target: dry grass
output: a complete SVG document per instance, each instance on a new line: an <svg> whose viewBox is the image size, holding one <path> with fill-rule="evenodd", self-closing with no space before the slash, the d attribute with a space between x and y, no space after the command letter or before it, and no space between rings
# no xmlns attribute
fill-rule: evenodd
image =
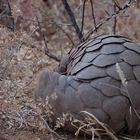
<svg viewBox="0 0 140 140"><path fill-rule="evenodd" d="M135 140L138 138L127 135L123 135L115 134L111 128L106 124L99 121L98 118L97 118L92 114L86 111L83 111L80 113L84 116L85 120L83 121L78 120L74 120L72 123L72 125L78 129L76 133L75 134L77 137L80 131L81 131L85 133L86 134L91 135L92 139L91 137L91 140L99 139L97 140L107 140L105 139L118 140L122 139L125 140ZM76 127L78 122L78 126L79 126L81 127Z"/></svg>
<svg viewBox="0 0 140 140"><path fill-rule="evenodd" d="M42 104L36 104L34 101L34 94L36 86L38 79L38 73L42 68L46 67L52 70L58 63L48 57L44 54L44 50L45 46L43 41L39 34L38 26L35 20L33 11L28 11L29 10L33 10L29 8L26 13L24 14L26 7L19 8L21 6L18 0L12 0L11 3L13 15L15 18L15 22L17 22L17 28L14 32L9 29L4 25L0 26L0 130L5 129L1 132L1 136L11 140L11 136L13 140L19 139L17 136L21 131L26 130L25 135L29 132L32 132L36 136L32 138L41 140L41 135L51 133L58 136L54 138L53 135L50 139L61 139L60 136L49 127L45 119L47 117L51 114L48 110L47 106ZM61 5L59 1L54 0L52 5L48 7L41 3L37 5L42 6L40 15L42 20L42 30L46 37L48 42L48 49L53 53L60 57L67 52L71 48L72 44L71 42L74 42L74 44L78 44L78 39L66 15L65 14L63 6ZM85 133L90 133L93 139L101 139L105 138L116 139L120 139L133 140L127 136L119 136L115 135L113 131L105 124L99 121L96 117L89 113L85 111L81 113L85 116L85 121L75 120L71 124L76 125L77 123L81 126L77 128L76 137L78 136L80 131L82 131ZM122 34L131 38L140 44L140 31L139 25L140 21L139 14L139 5L134 5L124 13L118 17L117 26L118 33ZM104 3L102 1L95 1L94 5L95 5L96 18L97 22L105 19L108 15L107 10L111 13L113 8L109 8L111 5L111 1L107 1ZM90 10L91 9L87 8L85 15L85 19L86 23L85 25L84 34L86 34L93 25L93 22L91 22L91 17ZM81 14L81 0L80 0L80 8L77 2L72 0L71 4L74 8L75 15L79 25L80 24ZM108 33L112 32L112 26L113 20L104 25L99 31L99 33ZM30 135L25 138L25 136L20 139L32 139ZM8 132L12 130L17 135L15 136ZM26 18L22 21L20 18L20 16ZM123 3L125 1L119 1L119 3ZM85 6L87 7L90 5L88 4ZM23 12L21 9L23 8ZM95 35L96 33L92 34ZM65 35L68 34L69 36Z"/></svg>

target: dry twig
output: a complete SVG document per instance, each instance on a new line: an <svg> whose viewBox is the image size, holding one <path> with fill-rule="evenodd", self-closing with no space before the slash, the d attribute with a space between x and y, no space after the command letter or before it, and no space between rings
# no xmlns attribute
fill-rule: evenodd
<svg viewBox="0 0 140 140"><path fill-rule="evenodd" d="M62 0L62 2L67 12L72 23L74 27L78 37L80 41L81 42L85 41L84 40L83 34L82 34L78 25L75 18L74 14L71 9L71 8L68 3L67 0Z"/></svg>
<svg viewBox="0 0 140 140"><path fill-rule="evenodd" d="M97 25L95 29L95 27L90 30L87 34L85 38L86 41L93 33L107 22L113 18L117 17L118 16L122 13L126 11L126 9L127 9L135 2L137 2L135 0L131 0L123 6L124 7L116 11L116 13L114 13L110 16L108 17L104 20L98 24Z"/></svg>
<svg viewBox="0 0 140 140"><path fill-rule="evenodd" d="M43 39L45 46L45 54L49 57L57 61L58 62L60 62L60 58L59 58L51 53L49 51L47 46L47 42L45 37L43 33L42 34L42 30L38 17L36 16L37 21L40 33L42 39Z"/></svg>

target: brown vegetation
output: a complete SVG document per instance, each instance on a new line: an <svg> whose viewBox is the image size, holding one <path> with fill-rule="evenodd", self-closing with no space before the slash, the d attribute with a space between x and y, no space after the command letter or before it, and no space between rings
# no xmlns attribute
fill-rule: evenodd
<svg viewBox="0 0 140 140"><path fill-rule="evenodd" d="M127 0L87 0L89 1L79 0L76 1L72 0L68 1L71 8L74 14L77 24L81 31L79 36L78 32L72 24L72 22L63 4L65 0L60 1L56 0L6 0L0 0L0 131L0 140L4 139L9 140L49 140L53 139L55 140L63 138L70 139L76 137L72 134L68 134L61 131L59 135L49 127L47 123L44 119L50 112L45 108L43 104L36 104L34 100L34 93L36 88L36 84L38 80L38 75L40 70L46 67L52 70L56 68L61 57L69 51L73 47L88 37L103 33L112 33L112 32L127 36L139 44L140 44L140 30L139 26L140 20L140 2L133 0L132 3ZM85 7L85 14L81 11ZM115 136L110 138L114 139L117 137ZM85 6L83 5L85 1ZM91 5L92 2L93 8Z"/></svg>

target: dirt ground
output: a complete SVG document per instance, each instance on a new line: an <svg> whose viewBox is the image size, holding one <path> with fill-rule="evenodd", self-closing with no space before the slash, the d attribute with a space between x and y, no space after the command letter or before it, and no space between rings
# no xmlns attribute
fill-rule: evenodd
<svg viewBox="0 0 140 140"><path fill-rule="evenodd" d="M40 6L42 10L40 15L43 23L42 25L42 31L47 41L47 49L54 55L60 58L65 54L72 48L73 44L78 44L78 38L72 26L61 2L54 0L50 1L46 4L40 0L24 0L23 0L21 4L18 0L10 0L12 9L13 15L17 22L17 29L14 31L6 27L8 26L10 21L6 22L0 22L0 44L0 140L63 140L54 134L49 132L41 119L46 115L42 107L38 106L35 101L35 97L34 97L37 85L39 74L42 69L47 68L53 71L58 66L58 62L47 56L44 51L46 47L44 41L39 32L39 25L33 20L28 20L29 17L34 18L36 13L29 5L31 1L32 1L37 8ZM140 20L140 3L138 3L133 5L125 12L118 16L117 27L117 33L124 35L131 38L139 44L140 44L140 30L139 26ZM104 2L95 0L95 9L97 24L108 16L112 11L114 9L109 7L113 6L110 1L106 1ZM86 6L85 20L86 22L85 26L84 33L85 35L93 26L93 21L91 22L92 15L88 3ZM73 7L77 21L80 24L81 14L80 9L82 9L81 1L79 0L78 3L75 1L71 1L71 6ZM97 34L106 33L112 33L113 18L112 20L106 23L100 29L98 33L94 33L93 36ZM76 135L60 130L62 131L57 132L60 136L68 140L74 140ZM82 136L76 139L79 140L87 140L92 138ZM123 6L125 1L119 0L120 5ZM23 16L27 20L21 20ZM29 6L26 10L27 4ZM0 13L1 11L1 5L0 7Z"/></svg>
<svg viewBox="0 0 140 140"><path fill-rule="evenodd" d="M58 132L57 131L57 135L52 133L48 133L47 131L45 132L36 131L22 130L5 129L1 129L0 136L0 140L60 140L64 139L69 140L87 140L92 139L88 136L80 136L76 137L75 135L70 133L71 132L67 132L62 130Z"/></svg>

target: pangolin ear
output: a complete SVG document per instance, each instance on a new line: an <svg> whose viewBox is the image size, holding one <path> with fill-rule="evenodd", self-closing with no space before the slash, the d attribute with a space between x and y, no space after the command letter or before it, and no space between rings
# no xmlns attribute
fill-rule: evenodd
<svg viewBox="0 0 140 140"><path fill-rule="evenodd" d="M44 98L47 87L49 85L50 77L50 71L47 69L43 70L39 75L39 81L37 85L37 90L36 88L35 96L36 98L41 97L39 98Z"/></svg>
<svg viewBox="0 0 140 140"><path fill-rule="evenodd" d="M42 71L40 75L39 82L40 87L43 87L41 88L45 87L47 87L45 86L49 83L50 79L50 71L47 69L46 69Z"/></svg>

